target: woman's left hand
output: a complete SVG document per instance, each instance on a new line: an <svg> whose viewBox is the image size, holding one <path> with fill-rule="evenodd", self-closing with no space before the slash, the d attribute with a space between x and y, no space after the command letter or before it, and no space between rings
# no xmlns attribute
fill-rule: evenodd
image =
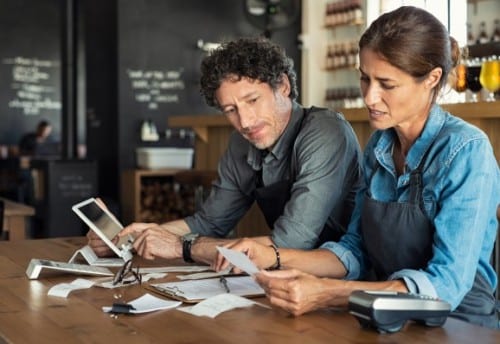
<svg viewBox="0 0 500 344"><path fill-rule="evenodd" d="M270 271L262 271L256 274L256 280L265 290L267 296L272 304L279 307L296 316L318 309L330 306L335 306L346 305L347 301L346 297L337 296L335 285L341 286L342 280L319 278L313 275L305 273L295 269L290 270Z"/></svg>

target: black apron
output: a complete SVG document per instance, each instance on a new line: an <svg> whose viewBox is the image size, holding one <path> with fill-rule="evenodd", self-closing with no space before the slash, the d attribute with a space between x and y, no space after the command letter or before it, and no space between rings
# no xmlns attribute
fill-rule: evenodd
<svg viewBox="0 0 500 344"><path fill-rule="evenodd" d="M256 187L253 193L253 196L263 214L267 224L272 231L275 221L282 215L286 204L290 200L292 186L295 180L296 174L293 164L292 154L290 154L290 177L266 186L263 184L262 175L262 168L255 172L255 183ZM346 212L349 216L345 216L340 220L341 224L333 228L327 225L323 229L318 239L317 246L328 240L337 241L345 233L350 216L351 212L346 205ZM302 119L294 141L302 128L307 115L313 112L323 110L325 110L320 108L312 107L308 109L304 109ZM293 151L294 144L290 144L290 150ZM262 153L264 157L267 151Z"/></svg>
<svg viewBox="0 0 500 344"><path fill-rule="evenodd" d="M383 202L372 199L367 193L364 197L364 204L361 216L361 228L367 252L372 265L376 280L386 280L392 273L404 269L424 269L432 257L432 247L435 228L424 212L422 192L423 188L422 177L422 168L425 160L425 156L417 169L411 173L409 182L410 198L408 203L390 202ZM493 290L484 277L476 273L472 289L467 293L459 306L452 312L450 316L487 327L498 328L498 317L495 310L495 299L493 295Z"/></svg>

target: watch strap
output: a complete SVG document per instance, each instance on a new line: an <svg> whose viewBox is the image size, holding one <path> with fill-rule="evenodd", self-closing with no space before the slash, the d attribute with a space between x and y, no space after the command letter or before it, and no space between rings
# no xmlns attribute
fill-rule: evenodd
<svg viewBox="0 0 500 344"><path fill-rule="evenodd" d="M187 240L183 240L182 243L182 250L183 260L188 263L193 263L194 261L191 256L191 248L194 241L194 237L193 239Z"/></svg>

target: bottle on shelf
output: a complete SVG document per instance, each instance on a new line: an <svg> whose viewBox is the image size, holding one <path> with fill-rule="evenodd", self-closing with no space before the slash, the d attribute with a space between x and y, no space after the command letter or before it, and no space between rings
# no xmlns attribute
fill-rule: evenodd
<svg viewBox="0 0 500 344"><path fill-rule="evenodd" d="M481 21L480 24L480 29L479 34L477 39L477 43L479 44L483 44L488 43L490 39L487 33L485 21Z"/></svg>
<svg viewBox="0 0 500 344"><path fill-rule="evenodd" d="M339 46L339 68L343 68L347 67L347 54L348 52L347 43L340 43Z"/></svg>
<svg viewBox="0 0 500 344"><path fill-rule="evenodd" d="M491 41L494 42L499 42L500 40L500 19L495 19L494 22L494 28L495 26L493 33L491 37Z"/></svg>
<svg viewBox="0 0 500 344"><path fill-rule="evenodd" d="M467 23L467 45L473 45L477 42L475 42L475 38L472 31L472 27L471 23Z"/></svg>
<svg viewBox="0 0 500 344"><path fill-rule="evenodd" d="M334 88L330 88L326 90L325 99L325 104L328 108L332 109L337 110L345 108L359 108L364 106L363 100L360 89L356 86L357 87L348 87Z"/></svg>
<svg viewBox="0 0 500 344"><path fill-rule="evenodd" d="M362 23L363 19L363 14L361 4L361 0L353 0L353 5L354 17L353 21L356 23Z"/></svg>
<svg viewBox="0 0 500 344"><path fill-rule="evenodd" d="M358 46L356 41L351 41L348 56L348 66L353 68L357 66L358 54Z"/></svg>
<svg viewBox="0 0 500 344"><path fill-rule="evenodd" d="M158 141L159 137L159 136L155 123L150 119L143 121L142 125L141 126L141 140L144 141Z"/></svg>
<svg viewBox="0 0 500 344"><path fill-rule="evenodd" d="M333 69L334 63L334 58L333 47L332 45L328 45L327 49L327 53L325 67L328 71L329 70Z"/></svg>
<svg viewBox="0 0 500 344"><path fill-rule="evenodd" d="M333 66L332 64L333 69L336 69L340 67L340 53L339 44L335 44L333 47Z"/></svg>
<svg viewBox="0 0 500 344"><path fill-rule="evenodd" d="M325 7L325 25L328 27L332 27L340 25L357 24L361 24L363 20L362 18L363 16L361 4L361 0L338 0L336 1L328 2Z"/></svg>
<svg viewBox="0 0 500 344"><path fill-rule="evenodd" d="M332 9L333 11L333 4L331 3L327 3L325 7L325 26L327 26L327 27L332 25L333 14Z"/></svg>
<svg viewBox="0 0 500 344"><path fill-rule="evenodd" d="M358 50L357 41L347 41L328 45L326 50L325 61L325 70L331 70L347 68L354 68L357 66L358 56Z"/></svg>

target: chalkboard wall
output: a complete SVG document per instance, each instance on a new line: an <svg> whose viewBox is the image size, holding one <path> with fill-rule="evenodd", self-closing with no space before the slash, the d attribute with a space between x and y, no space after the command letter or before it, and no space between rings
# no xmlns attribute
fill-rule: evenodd
<svg viewBox="0 0 500 344"><path fill-rule="evenodd" d="M60 63L61 51L60 45L61 29L61 0L0 0L0 144L16 144L23 133L34 130L38 122L42 119L49 120L53 125L53 135L56 140L60 139L61 123L61 67Z"/></svg>
<svg viewBox="0 0 500 344"><path fill-rule="evenodd" d="M153 120L161 134L166 128L168 116L180 115L213 114L216 110L206 106L199 92L199 69L200 63L206 52L197 47L198 40L214 43L241 36L254 36L262 33L262 29L252 25L245 17L243 0L219 0L215 1L197 0L119 0L118 5L118 113L120 129L120 143L119 156L121 168L132 168L136 166L135 155L135 148L144 145L140 140L140 123L147 119ZM283 45L294 60L300 76L300 54L297 45L297 38L300 31L300 17L293 25L285 29L273 33L272 39Z"/></svg>
<svg viewBox="0 0 500 344"><path fill-rule="evenodd" d="M146 119L152 119L161 133L165 133L168 116L212 114L215 110L207 107L199 93L199 65L206 52L198 48L198 41L213 43L237 37L261 34L263 29L255 27L245 17L243 0L26 0L0 0L0 111L0 144L16 144L23 133L34 129L39 120L46 119L52 122L56 140L67 136L61 122L64 115L61 110L62 83L61 48L65 3L72 2L76 10L75 31L78 35L78 66L84 65L84 75L75 72L78 85L85 85L83 94L78 95L78 106L85 115L84 129L80 118L71 119L78 123L78 136L86 135L87 157L98 162L99 195L117 200L120 192L120 177L124 170L136 167L135 149L146 144L140 141L140 125ZM284 46L294 60L300 77L300 54L297 42L300 26L300 16L293 26L272 33L272 39ZM164 139L156 145L167 144Z"/></svg>

